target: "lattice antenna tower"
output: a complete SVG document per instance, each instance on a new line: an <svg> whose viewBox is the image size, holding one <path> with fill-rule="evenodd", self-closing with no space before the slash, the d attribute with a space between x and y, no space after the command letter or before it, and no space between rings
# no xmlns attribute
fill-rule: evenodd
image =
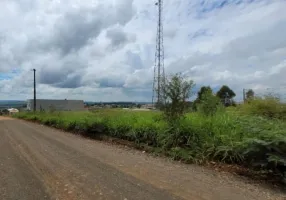
<svg viewBox="0 0 286 200"><path fill-rule="evenodd" d="M161 105L165 103L164 93L163 89L165 85L165 76L164 61L164 57L163 28L162 18L163 6L163 0L157 0L159 1L154 4L158 7L158 23L157 27L156 46L155 58L154 69L153 92L152 101L152 105Z"/></svg>

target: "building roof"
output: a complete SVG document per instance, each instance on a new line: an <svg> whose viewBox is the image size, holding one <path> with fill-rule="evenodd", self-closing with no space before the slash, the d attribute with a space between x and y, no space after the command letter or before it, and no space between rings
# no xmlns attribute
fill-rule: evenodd
<svg viewBox="0 0 286 200"><path fill-rule="evenodd" d="M11 109L6 109L11 113L15 113L19 112L19 110L14 108L9 108Z"/></svg>

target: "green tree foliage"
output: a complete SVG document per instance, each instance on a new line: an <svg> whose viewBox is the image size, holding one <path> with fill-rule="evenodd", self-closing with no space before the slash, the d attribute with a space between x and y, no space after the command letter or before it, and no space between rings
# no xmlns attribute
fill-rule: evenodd
<svg viewBox="0 0 286 200"><path fill-rule="evenodd" d="M241 107L241 111L245 113L246 114L261 116L271 119L277 119L286 120L286 104L284 103L278 98L277 97L268 95L269 96L265 96L262 98L255 98L247 104L245 104Z"/></svg>
<svg viewBox="0 0 286 200"><path fill-rule="evenodd" d="M197 99L201 100L205 97L202 96L205 94L212 94L212 90L210 86L204 86L202 87L201 88L199 92L198 91L198 95Z"/></svg>
<svg viewBox="0 0 286 200"><path fill-rule="evenodd" d="M228 86L224 85L223 85L217 93L216 95L221 99L223 99L227 97L231 99L235 97L236 95L233 90L231 90Z"/></svg>
<svg viewBox="0 0 286 200"><path fill-rule="evenodd" d="M229 106L233 105L233 99L236 95L233 90L231 90L228 86L224 85L223 85L217 93L216 96L219 97L225 106Z"/></svg>
<svg viewBox="0 0 286 200"><path fill-rule="evenodd" d="M202 100L203 99L203 95L206 93L213 93L213 92L210 86L202 86L198 92L197 95L197 97L193 103L192 108L195 111L199 110L198 109L198 107Z"/></svg>
<svg viewBox="0 0 286 200"><path fill-rule="evenodd" d="M174 122L178 120L182 117L184 116L188 109L188 105L187 100L192 94L192 92L191 91L194 85L194 83L195 82L186 80L181 74L176 74L166 79L165 85L163 89L165 97L166 104L163 108L164 117L166 118L168 122Z"/></svg>
<svg viewBox="0 0 286 200"><path fill-rule="evenodd" d="M253 90L251 89L249 89L246 93L246 100L253 100L254 98L254 94L255 94Z"/></svg>
<svg viewBox="0 0 286 200"><path fill-rule="evenodd" d="M212 116L216 114L218 110L222 109L222 105L220 100L217 96L213 95L212 91L210 90L206 90L202 95L200 101L200 103L198 105L198 111L207 116Z"/></svg>

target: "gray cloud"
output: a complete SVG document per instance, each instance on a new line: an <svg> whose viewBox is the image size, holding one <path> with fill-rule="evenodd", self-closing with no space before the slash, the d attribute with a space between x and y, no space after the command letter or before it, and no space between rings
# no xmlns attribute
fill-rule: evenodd
<svg viewBox="0 0 286 200"><path fill-rule="evenodd" d="M112 15L111 18L112 21L115 21L121 25L124 25L129 22L132 17L137 13L136 12L133 6L133 0L123 0L119 1L116 1L115 8L115 14Z"/></svg>
<svg viewBox="0 0 286 200"><path fill-rule="evenodd" d="M119 78L119 80L107 78L102 78L97 81L99 83L100 87L105 88L120 88L124 86L124 80L120 80Z"/></svg>
<svg viewBox="0 0 286 200"><path fill-rule="evenodd" d="M35 32L31 36L29 32L25 33L26 42L22 43L20 49L14 37L8 36L8 32L4 35L7 39L1 46L0 51L1 53L0 58L2 62L0 69L3 70L5 65L8 70L13 65L15 66L20 65L29 69L36 68L39 79L39 83L49 85L60 88L77 88L93 82L88 82L82 78L88 65L89 53L92 57L95 51L100 59L104 53L97 50L100 44L99 35L106 29L111 30L113 45L127 44L130 40L129 36L124 37L125 33L122 29L108 29L116 24L122 26L132 19L134 12L132 4L133 0L123 0L112 7L102 4L95 7L82 7L74 8L62 13L52 25L40 24L40 26L44 28L45 32ZM111 87L113 86L112 81L104 80L101 85ZM37 36L42 33L40 38Z"/></svg>
<svg viewBox="0 0 286 200"><path fill-rule="evenodd" d="M129 51L127 51L126 54L126 64L133 67L135 71L135 69L141 69L145 67L146 67L146 66L143 65L146 63L143 63L142 59L140 55L140 54ZM149 67L148 65L147 68L148 67Z"/></svg>
<svg viewBox="0 0 286 200"><path fill-rule="evenodd" d="M51 58L58 58L53 56L42 60L39 62L42 64L37 72L39 77L39 83L44 84L50 85L55 87L64 88L75 88L83 86L82 79L82 75L85 73L84 68L86 68L86 64L82 59L80 56L74 56L70 55L65 57L61 59L52 60L48 63L44 63L46 59L47 61Z"/></svg>
<svg viewBox="0 0 286 200"><path fill-rule="evenodd" d="M152 89L151 87L149 88L144 89L132 88L125 88L124 87L123 92L125 95L130 97L129 101L138 101L140 99L146 99L146 97L150 99L148 100L151 101L152 93Z"/></svg>
<svg viewBox="0 0 286 200"><path fill-rule="evenodd" d="M97 12L101 9L88 10L78 10L72 13L68 13L61 18L55 25L55 30L54 34L51 39L48 43L49 45L53 45L53 47L60 49L64 55L71 53L73 51L77 51L86 45L90 39L95 38L99 35L101 31L106 25L104 21L100 16L102 14ZM91 19L88 19L91 13L98 13L99 16L95 16Z"/></svg>
<svg viewBox="0 0 286 200"><path fill-rule="evenodd" d="M129 37L129 35L122 30L122 27L117 27L115 28L114 28L107 30L106 35L107 38L111 40L111 49L114 50L115 50L124 46L131 41L134 41L135 38Z"/></svg>
<svg viewBox="0 0 286 200"><path fill-rule="evenodd" d="M54 26L54 31L50 39L45 44L52 48L60 49L64 55L68 54L74 51L77 51L81 48L87 45L91 40L96 39L103 30L115 24L119 24L124 25L133 18L134 10L132 4L133 0L125 0L120 2L117 7L105 7L104 4L97 6L97 7L79 8L75 10L71 10L60 17ZM117 30L110 30L109 34L112 40L113 45L119 45L120 40L126 40L121 43L128 42L123 31Z"/></svg>
<svg viewBox="0 0 286 200"><path fill-rule="evenodd" d="M224 84L229 84L237 91L241 91L241 88L246 87L256 87L259 85L265 85L265 87L279 87L286 84L285 80L281 76L282 72L286 70L285 58L282 54L286 55L286 40L281 40L286 33L286 21L280 21L261 32L235 39L226 44L219 53L202 53L200 52L194 53L190 56L178 59L167 66L167 72L174 73L180 71L191 77L193 79L199 84L204 85L211 85L215 87ZM276 69L276 73L272 72L278 64L280 67ZM238 92L240 97L242 95Z"/></svg>
<svg viewBox="0 0 286 200"><path fill-rule="evenodd" d="M77 88L83 86L82 81L82 73L69 73L64 70L60 71L55 71L41 70L39 73L40 84L45 84L60 88Z"/></svg>
<svg viewBox="0 0 286 200"><path fill-rule="evenodd" d="M0 72L7 72L11 67L12 66L16 66L17 64L17 63L14 58L15 57L12 50L10 45L6 42L6 38L5 35L0 35Z"/></svg>
<svg viewBox="0 0 286 200"><path fill-rule="evenodd" d="M82 76L79 74L72 74L74 75L70 75L66 77L63 77L61 81L61 82L54 84L55 87L64 88L78 88L82 86L83 86L81 80L82 80Z"/></svg>
<svg viewBox="0 0 286 200"><path fill-rule="evenodd" d="M93 100L131 100L150 100L152 91L153 71L155 48L157 9L152 2L137 0L80 1L74 0L57 1L45 0L38 1L28 0L0 0L0 7L4 8L0 14L0 72L4 75L17 67L18 73L8 80L0 80L0 91L3 98L15 97L24 98L31 97L33 82L31 69L36 68L37 72L39 98L81 98ZM210 85L215 88L223 84L229 84L239 94L242 87L274 87L284 84L286 45L284 36L286 35L286 18L284 14L285 1L279 0L275 1L246 3L242 2L240 6L225 4L222 9L215 9L210 12L205 12L202 17L196 17L202 6L208 8L208 5L201 5L199 0L191 2L181 0L165 1L164 8L165 64L167 73L183 72L196 81L198 85ZM208 34L201 30L208 30Z"/></svg>

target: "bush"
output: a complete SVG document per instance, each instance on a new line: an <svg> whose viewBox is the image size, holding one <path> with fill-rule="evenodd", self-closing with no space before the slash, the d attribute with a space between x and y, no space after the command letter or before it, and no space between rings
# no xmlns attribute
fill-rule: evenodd
<svg viewBox="0 0 286 200"><path fill-rule="evenodd" d="M286 141L285 137L278 137L274 138L272 137L267 137L262 140L260 139L251 139L247 141L244 145L244 151L242 152L244 157L244 164L251 167L261 170L261 169L265 170L269 173L273 173L276 175L284 178L284 181L286 181Z"/></svg>
<svg viewBox="0 0 286 200"><path fill-rule="evenodd" d="M212 94L211 92L205 92L202 96L200 102L198 106L198 111L207 116L211 116L215 115L218 111L222 111L224 109L220 99Z"/></svg>
<svg viewBox="0 0 286 200"><path fill-rule="evenodd" d="M286 120L286 104L281 102L279 99L271 96L267 96L263 98L256 98L250 101L246 104L242 106L242 111L247 114L256 115L266 117L271 119L275 118L277 119Z"/></svg>

